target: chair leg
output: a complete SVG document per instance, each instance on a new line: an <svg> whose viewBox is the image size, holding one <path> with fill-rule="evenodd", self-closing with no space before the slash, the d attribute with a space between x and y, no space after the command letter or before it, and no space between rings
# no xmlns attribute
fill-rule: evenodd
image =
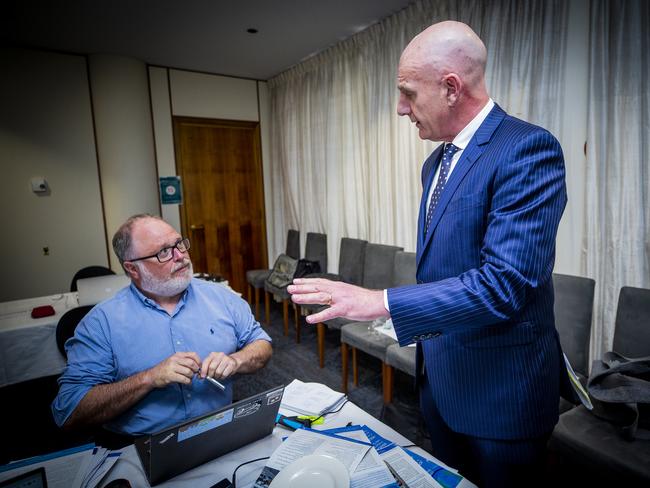
<svg viewBox="0 0 650 488"><path fill-rule="evenodd" d="M324 352L325 344L324 346L325 336L325 332L326 326L322 323L317 323L317 337L318 345L319 363L320 369L324 368L324 356L325 350Z"/></svg>
<svg viewBox="0 0 650 488"><path fill-rule="evenodd" d="M301 325L299 319L299 313L298 311L299 307L295 304L293 304L294 314L294 318L296 333L296 343L299 344L301 339Z"/></svg>
<svg viewBox="0 0 650 488"><path fill-rule="evenodd" d="M259 292L259 288L255 288L254 290L255 306L255 316L258 321L260 320L260 307Z"/></svg>
<svg viewBox="0 0 650 488"><path fill-rule="evenodd" d="M347 344L342 342L341 345L342 370L342 387L343 393L347 395L348 391L348 348ZM322 323L317 325L323 325Z"/></svg>
<svg viewBox="0 0 650 488"><path fill-rule="evenodd" d="M353 379L353 383L356 388L358 385L358 373L357 352L357 348L353 347L352 348L352 357Z"/></svg>
<svg viewBox="0 0 650 488"><path fill-rule="evenodd" d="M270 327L270 293L265 290L264 295L265 293L265 313L266 325Z"/></svg>
<svg viewBox="0 0 650 488"><path fill-rule="evenodd" d="M385 405L392 403L393 389L393 367L385 363L382 363L383 389L383 399Z"/></svg>
<svg viewBox="0 0 650 488"><path fill-rule="evenodd" d="M251 304L252 306L252 286L249 282L247 289L247 300L250 306Z"/></svg>
<svg viewBox="0 0 650 488"><path fill-rule="evenodd" d="M284 335L288 337L288 299L283 299L283 311L284 331Z"/></svg>

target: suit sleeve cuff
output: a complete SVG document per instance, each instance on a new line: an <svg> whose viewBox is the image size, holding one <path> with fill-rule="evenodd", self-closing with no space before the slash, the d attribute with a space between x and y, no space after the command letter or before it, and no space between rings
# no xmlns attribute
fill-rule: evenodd
<svg viewBox="0 0 650 488"><path fill-rule="evenodd" d="M390 315L390 309L388 299L388 290L384 288L383 293L384 306L386 310Z"/></svg>

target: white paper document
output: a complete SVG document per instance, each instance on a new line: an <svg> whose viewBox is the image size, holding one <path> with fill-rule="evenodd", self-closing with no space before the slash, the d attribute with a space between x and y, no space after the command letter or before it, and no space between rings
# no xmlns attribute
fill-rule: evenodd
<svg viewBox="0 0 650 488"><path fill-rule="evenodd" d="M114 452L101 448L97 448L92 445L81 446L81 447L32 458L3 466L0 472L0 482L44 466L48 485L51 488L77 488L96 487L120 456L120 452Z"/></svg>
<svg viewBox="0 0 650 488"><path fill-rule="evenodd" d="M295 378L284 390L281 406L300 414L305 415L318 416L337 409L346 399L344 394L333 390L325 385L317 383L305 383Z"/></svg>
<svg viewBox="0 0 650 488"><path fill-rule="evenodd" d="M444 488L435 480L416 462L401 447L397 446L381 454L381 459L390 464L390 465L409 488Z"/></svg>

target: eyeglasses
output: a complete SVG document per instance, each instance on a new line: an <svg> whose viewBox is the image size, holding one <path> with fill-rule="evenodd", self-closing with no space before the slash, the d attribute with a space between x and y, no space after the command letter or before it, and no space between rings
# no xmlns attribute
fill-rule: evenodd
<svg viewBox="0 0 650 488"><path fill-rule="evenodd" d="M147 259L151 258L156 257L160 263L164 263L170 261L173 257L173 252L174 248L183 253L187 252L190 248L190 240L187 238L180 239L172 246L165 247L161 249L156 253L151 255L132 259L124 260L126 261L133 262Z"/></svg>

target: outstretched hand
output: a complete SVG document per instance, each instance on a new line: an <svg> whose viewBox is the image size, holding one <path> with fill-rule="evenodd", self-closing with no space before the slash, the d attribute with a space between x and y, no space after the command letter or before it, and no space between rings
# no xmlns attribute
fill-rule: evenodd
<svg viewBox="0 0 650 488"><path fill-rule="evenodd" d="M356 321L367 321L382 317L390 317L389 313L384 306L383 290L371 290L342 282L328 280L320 278L296 278L287 288L293 302L299 305L312 304L319 304L328 306L328 308L306 317L307 323L314 323L323 322L334 318L341 317Z"/></svg>

